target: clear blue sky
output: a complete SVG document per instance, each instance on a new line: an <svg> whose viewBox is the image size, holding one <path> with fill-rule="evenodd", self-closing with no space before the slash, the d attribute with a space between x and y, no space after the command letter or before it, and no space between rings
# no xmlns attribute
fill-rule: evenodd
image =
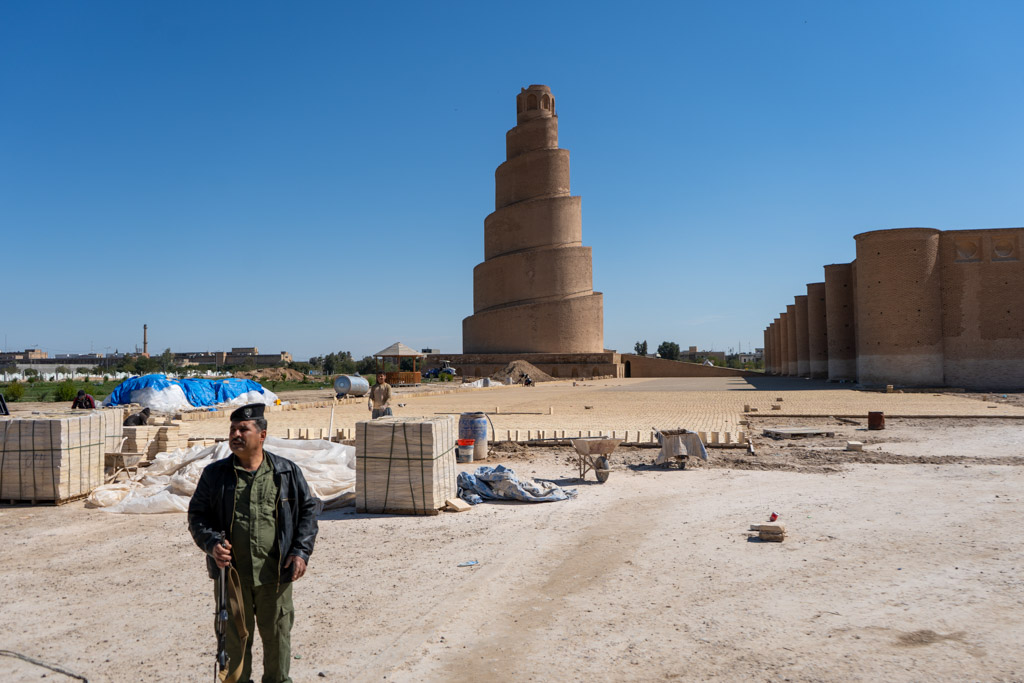
<svg viewBox="0 0 1024 683"><path fill-rule="evenodd" d="M479 2L46 2L0 4L0 341L13 350L37 345L52 353L132 349L149 323L151 351L220 349L247 344L306 357L339 350L366 355L395 342L461 351L461 319L472 312L472 267L483 259L483 219L493 208L493 169L504 160L504 133L515 124L514 95L532 82L550 85L558 100L561 146L571 150L573 193L582 196L584 243L594 248L594 289L605 293L605 346L628 351L639 338L721 349L761 345L763 327L808 283L823 280L822 265L854 258L854 233L909 225L957 229L1024 225L1024 2Z"/></svg>

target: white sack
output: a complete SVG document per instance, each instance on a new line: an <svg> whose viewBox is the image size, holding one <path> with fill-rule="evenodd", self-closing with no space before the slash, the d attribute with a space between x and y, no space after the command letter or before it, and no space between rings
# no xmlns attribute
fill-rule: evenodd
<svg viewBox="0 0 1024 683"><path fill-rule="evenodd" d="M236 405L241 406L256 403L263 403L267 405L273 405L278 400L278 396L268 389L264 388L263 392L255 391L250 391L239 395L227 402L227 405Z"/></svg>
<svg viewBox="0 0 1024 683"><path fill-rule="evenodd" d="M173 384L163 389L157 389L153 387L145 387L131 392L131 402L158 412L173 412L192 409L193 407L187 399L184 392L180 386Z"/></svg>

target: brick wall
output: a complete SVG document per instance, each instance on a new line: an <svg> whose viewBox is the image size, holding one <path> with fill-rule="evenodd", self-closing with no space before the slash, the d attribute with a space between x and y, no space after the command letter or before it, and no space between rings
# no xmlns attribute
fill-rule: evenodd
<svg viewBox="0 0 1024 683"><path fill-rule="evenodd" d="M937 386L943 385L943 365L941 303L941 271L938 263L939 231L931 228L874 231L857 235L857 282L855 291L857 342L857 379L862 384L891 384Z"/></svg>
<svg viewBox="0 0 1024 683"><path fill-rule="evenodd" d="M850 380L856 379L856 349L853 276L853 263L825 265L826 326L828 362L828 378L833 381Z"/></svg>
<svg viewBox="0 0 1024 683"><path fill-rule="evenodd" d="M828 372L827 325L826 315L825 282L807 284L808 353L809 361L809 370L811 378L827 378Z"/></svg>
<svg viewBox="0 0 1024 683"><path fill-rule="evenodd" d="M941 270L942 329L944 360L943 367L946 384L963 388L1024 389L1024 263L1021 250L1024 245L1024 228L993 230L951 231L942 233L939 248L939 259Z"/></svg>

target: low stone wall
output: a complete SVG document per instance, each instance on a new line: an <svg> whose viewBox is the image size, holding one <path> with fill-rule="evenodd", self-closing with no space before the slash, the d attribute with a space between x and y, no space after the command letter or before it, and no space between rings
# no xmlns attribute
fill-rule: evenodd
<svg viewBox="0 0 1024 683"><path fill-rule="evenodd" d="M527 362L556 379L591 379L608 376L613 377L623 377L623 367L620 361L620 354L612 352L583 354L526 353L518 354L455 354L429 355L424 359L423 368L439 367L442 360L447 360L457 371L461 377L488 377L503 369L511 362L518 360Z"/></svg>
<svg viewBox="0 0 1024 683"><path fill-rule="evenodd" d="M660 358L652 358L631 354L622 354L623 377L733 377L764 376L761 372L720 367Z"/></svg>

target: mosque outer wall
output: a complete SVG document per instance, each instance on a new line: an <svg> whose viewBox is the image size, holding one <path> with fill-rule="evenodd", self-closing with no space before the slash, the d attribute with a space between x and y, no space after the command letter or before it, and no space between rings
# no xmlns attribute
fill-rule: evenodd
<svg viewBox="0 0 1024 683"><path fill-rule="evenodd" d="M853 304L854 293L851 262L846 264L825 265L826 315L826 330L828 345L828 379L835 381L856 380L856 352L855 319Z"/></svg>
<svg viewBox="0 0 1024 683"><path fill-rule="evenodd" d="M857 380L863 384L900 384L941 387L943 380L941 273L938 261L939 230L927 228L875 231L857 235L857 285L855 291L857 343Z"/></svg>
<svg viewBox="0 0 1024 683"><path fill-rule="evenodd" d="M714 366L706 366L702 364L658 358L653 358L631 354L621 354L623 365L628 369L623 376L630 377L739 377L764 376L762 372Z"/></svg>
<svg viewBox="0 0 1024 683"><path fill-rule="evenodd" d="M808 299L807 295L797 295L795 299L796 325L797 363L797 375L803 377L810 377L808 327Z"/></svg>
<svg viewBox="0 0 1024 683"><path fill-rule="evenodd" d="M787 318L786 328L787 332L787 374L790 376L798 376L798 355L797 332L797 320L796 307L795 303L786 306Z"/></svg>
<svg viewBox="0 0 1024 683"><path fill-rule="evenodd" d="M807 284L807 300L809 372L811 378L828 378L827 324L825 302L825 282Z"/></svg>
<svg viewBox="0 0 1024 683"><path fill-rule="evenodd" d="M781 322L780 317L776 317L773 322L772 327L773 349L773 362L774 370L773 374L778 375L782 375L782 345L780 332L781 328Z"/></svg>
<svg viewBox="0 0 1024 683"><path fill-rule="evenodd" d="M789 336L788 332L789 328L789 315L787 311L780 314L779 334L780 338L780 376L790 376L789 353Z"/></svg>
<svg viewBox="0 0 1024 683"><path fill-rule="evenodd" d="M602 376L623 377L625 367L621 360L621 355L614 352L583 354L563 353L467 354L453 354L427 355L423 360L423 368L440 367L442 360L448 360L461 377L487 377L504 368L512 361L521 360L528 362L547 374L560 379L587 378Z"/></svg>
<svg viewBox="0 0 1024 683"><path fill-rule="evenodd" d="M763 339L762 343L763 353L763 358L765 366L764 370L766 374L771 374L771 363L770 359L771 347L769 329L767 326L763 331Z"/></svg>
<svg viewBox="0 0 1024 683"><path fill-rule="evenodd" d="M929 386L952 386L970 389L1011 390L1024 387L1024 228L944 231L927 228L907 228L866 232L855 236L858 257L853 263L825 265L825 282L808 285L807 304L808 361L820 372L822 360L817 349L824 336L825 364L829 380L854 380L866 385ZM773 327L779 327L780 374L790 374L794 362L792 342L799 342L799 295L777 322L769 326L768 340L773 339ZM817 326L824 315L824 335ZM823 288L824 313L819 310Z"/></svg>
<svg viewBox="0 0 1024 683"><path fill-rule="evenodd" d="M1012 389L1024 387L1024 237L1024 227L978 231L948 231L940 234L938 259L941 269L943 371L946 385L970 388Z"/></svg>
<svg viewBox="0 0 1024 683"><path fill-rule="evenodd" d="M461 377L484 377L492 375L514 360L522 360L530 363L542 371L558 379L582 379L600 376L646 378L669 377L734 377L763 376L762 372L710 366L694 363L611 352L588 354L452 354L428 355L423 360L423 368L439 367L442 360L448 360Z"/></svg>

